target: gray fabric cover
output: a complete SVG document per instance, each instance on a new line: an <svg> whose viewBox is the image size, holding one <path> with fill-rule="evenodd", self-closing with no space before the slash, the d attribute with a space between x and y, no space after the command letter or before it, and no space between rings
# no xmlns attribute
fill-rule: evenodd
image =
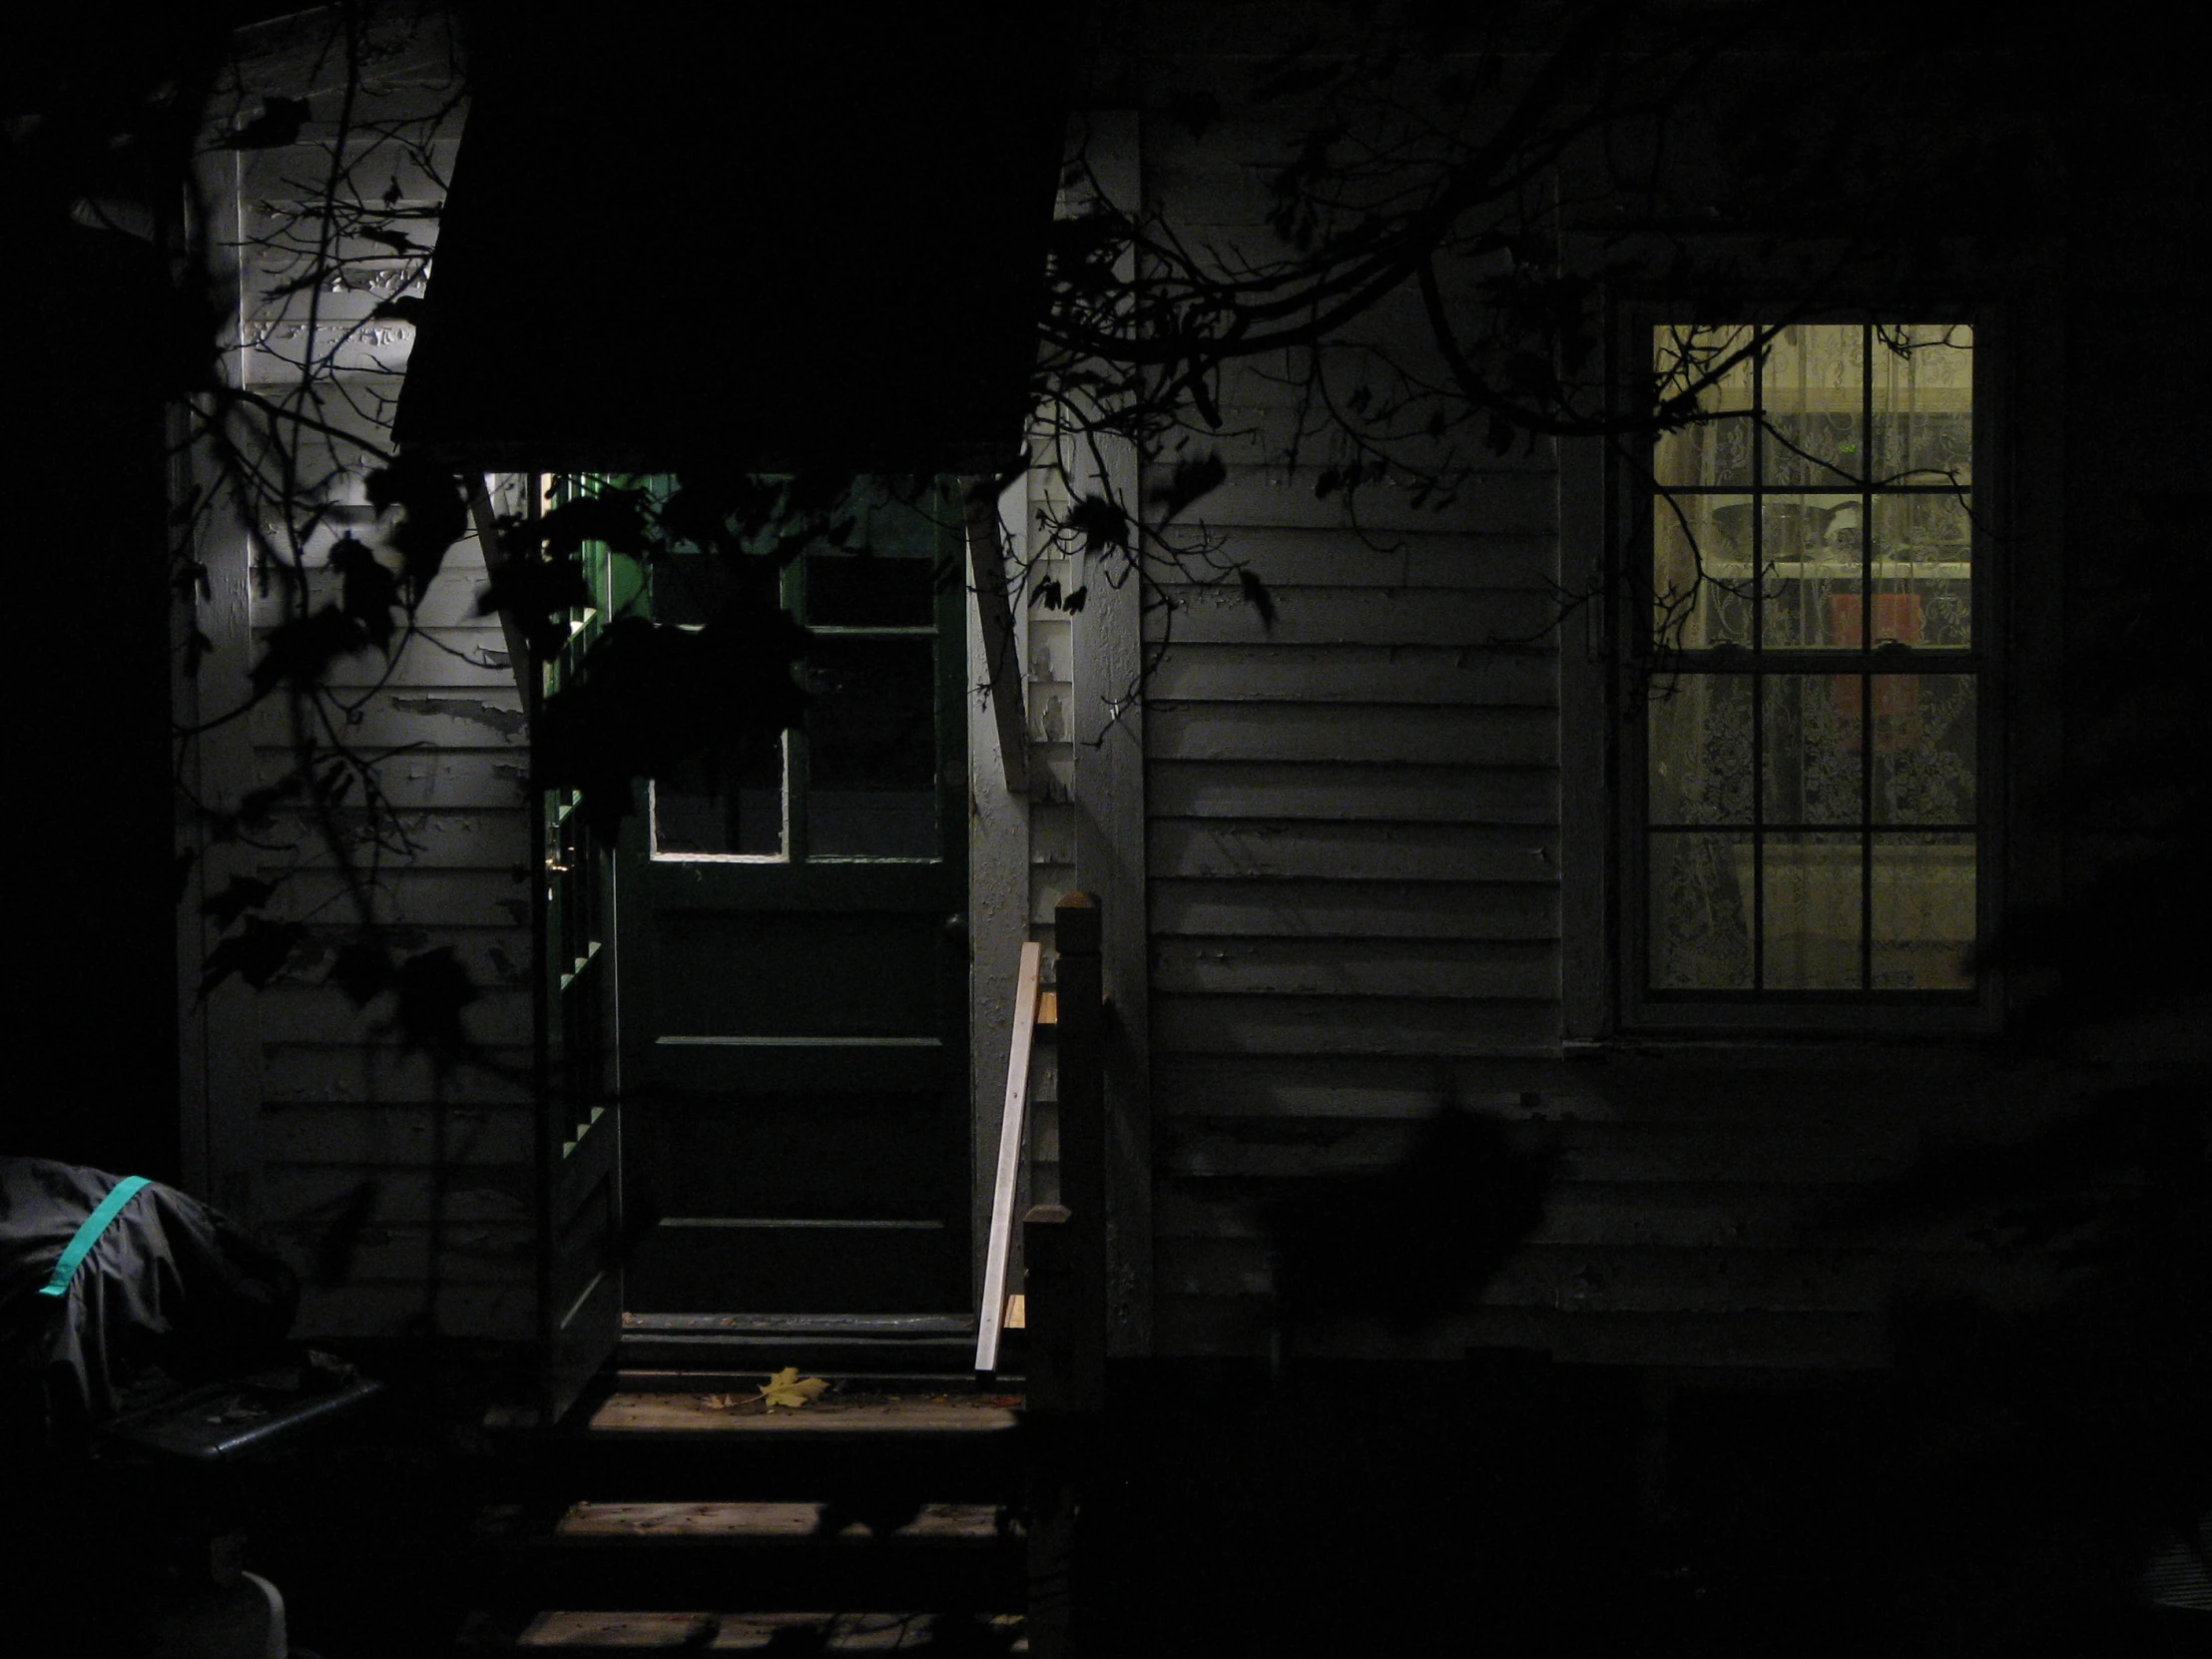
<svg viewBox="0 0 2212 1659"><path fill-rule="evenodd" d="M228 1218L175 1188L153 1182L128 1201L80 1265L64 1299L37 1294L78 1228L122 1178L106 1172L38 1159L0 1158L0 1377L7 1379L5 1431L80 1430L115 1415L123 1386L155 1365L178 1382L202 1381L236 1370L284 1336L297 1309L297 1279L279 1258ZM45 1425L24 1423L29 1412L44 1413Z"/></svg>

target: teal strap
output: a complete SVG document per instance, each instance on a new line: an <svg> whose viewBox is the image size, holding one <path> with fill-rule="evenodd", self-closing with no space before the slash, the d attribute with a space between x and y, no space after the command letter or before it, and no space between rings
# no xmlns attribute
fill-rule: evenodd
<svg viewBox="0 0 2212 1659"><path fill-rule="evenodd" d="M108 1227L139 1190L150 1184L148 1178L132 1176L122 1179L83 1223L61 1255L46 1284L41 1287L38 1294L57 1298L66 1295L75 1272Z"/></svg>

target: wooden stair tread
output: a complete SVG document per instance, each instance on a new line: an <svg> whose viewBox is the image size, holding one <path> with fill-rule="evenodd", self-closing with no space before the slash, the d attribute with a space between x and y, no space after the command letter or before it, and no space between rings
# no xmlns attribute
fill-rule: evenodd
<svg viewBox="0 0 2212 1659"><path fill-rule="evenodd" d="M514 1648L548 1659L561 1655L577 1656L676 1650L725 1653L770 1652L780 1641L788 1646L803 1632L822 1632L821 1653L909 1652L924 1643L934 1613L748 1613L548 1611L537 1614L514 1641ZM980 1633L1004 1640L1008 1654L1027 1653L1019 1615L999 1615L980 1621Z"/></svg>
<svg viewBox="0 0 2212 1659"><path fill-rule="evenodd" d="M751 1502L582 1502L571 1505L554 1527L558 1539L686 1543L868 1546L882 1543L988 1545L999 1542L998 1509L991 1504L927 1503L892 1532L880 1536L856 1519L831 1534L822 1528L840 1519L830 1505L812 1502L755 1501Z"/></svg>
<svg viewBox="0 0 2212 1659"><path fill-rule="evenodd" d="M1013 1431L1019 1424L1006 1395L958 1394L906 1395L832 1389L801 1408L764 1409L758 1402L732 1406L737 1395L699 1392L616 1391L592 1415L587 1428L593 1433L678 1432L708 1434L995 1433Z"/></svg>

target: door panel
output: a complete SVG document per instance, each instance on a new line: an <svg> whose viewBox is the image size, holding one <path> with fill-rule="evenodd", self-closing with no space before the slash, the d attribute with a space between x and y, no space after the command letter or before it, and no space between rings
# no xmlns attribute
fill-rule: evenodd
<svg viewBox="0 0 2212 1659"><path fill-rule="evenodd" d="M911 501L873 487L853 507L864 552L816 547L793 561L783 580L783 602L810 628L808 719L772 754L707 763L654 787L646 816L622 846L622 992L633 1154L655 1186L661 1220L630 1260L626 1304L632 1313L943 1314L965 1310L970 1269L964 718L957 495L934 485ZM702 566L654 589L662 617L688 621L711 611L715 572Z"/></svg>

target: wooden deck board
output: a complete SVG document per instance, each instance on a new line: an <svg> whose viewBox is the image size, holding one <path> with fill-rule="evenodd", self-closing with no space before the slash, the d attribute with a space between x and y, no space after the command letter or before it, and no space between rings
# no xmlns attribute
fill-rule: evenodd
<svg viewBox="0 0 2212 1659"><path fill-rule="evenodd" d="M769 1501L709 1502L581 1502L572 1504L556 1525L556 1535L563 1539L640 1540L772 1545L820 1542L831 1506L814 1502ZM886 1536L889 1541L920 1544L993 1544L1000 1538L996 1507L984 1504L929 1503ZM875 1542L878 1536L855 1519L829 1536L839 1542Z"/></svg>
<svg viewBox="0 0 2212 1659"><path fill-rule="evenodd" d="M819 1631L826 1654L911 1651L926 1642L928 1629L937 1615L926 1613L749 1613L549 1611L538 1614L517 1640L516 1646L552 1659L552 1654L662 1651L721 1652L818 1651L807 1643ZM984 1622L1001 1630L1018 1631L1019 1617L1004 1614ZM1026 1638L1014 1633L1008 1653L1026 1653Z"/></svg>
<svg viewBox="0 0 2212 1659"><path fill-rule="evenodd" d="M1009 1402L1018 1403L1018 1396L994 1394L895 1395L833 1389L803 1407L766 1410L758 1402L742 1403L743 1394L698 1392L615 1392L592 1416L589 1426L593 1432L680 1432L770 1434L792 1433L1004 1432L1014 1430L1017 1420Z"/></svg>

